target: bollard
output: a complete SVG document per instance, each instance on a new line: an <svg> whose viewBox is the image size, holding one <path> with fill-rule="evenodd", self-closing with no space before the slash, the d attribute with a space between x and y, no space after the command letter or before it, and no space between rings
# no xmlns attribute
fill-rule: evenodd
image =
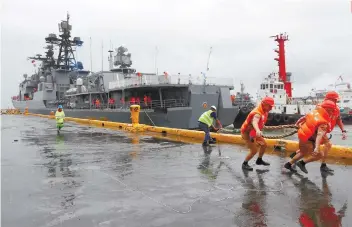
<svg viewBox="0 0 352 227"><path fill-rule="evenodd" d="M130 107L131 117L132 125L136 125L139 124L139 120L140 106L138 105L131 105Z"/></svg>

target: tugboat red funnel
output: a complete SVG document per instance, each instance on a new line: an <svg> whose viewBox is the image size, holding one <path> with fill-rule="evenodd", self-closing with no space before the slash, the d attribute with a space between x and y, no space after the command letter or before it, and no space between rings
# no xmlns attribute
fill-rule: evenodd
<svg viewBox="0 0 352 227"><path fill-rule="evenodd" d="M278 44L279 49L277 50L276 48L275 52L278 53L278 58L275 58L276 61L278 61L279 71L279 76L282 81L283 83L284 81L284 88L289 98L293 97L292 96L292 90L291 83L287 78L286 68L285 55L285 41L288 41L288 36L285 34L279 34L281 35L272 36L270 37L275 38L275 40Z"/></svg>

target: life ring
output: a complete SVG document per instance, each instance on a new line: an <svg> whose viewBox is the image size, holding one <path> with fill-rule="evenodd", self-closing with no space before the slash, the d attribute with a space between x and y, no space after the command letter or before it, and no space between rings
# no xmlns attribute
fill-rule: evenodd
<svg viewBox="0 0 352 227"><path fill-rule="evenodd" d="M280 114L276 114L274 117L274 119L276 122L280 122L281 120L281 115Z"/></svg>
<svg viewBox="0 0 352 227"><path fill-rule="evenodd" d="M283 119L284 123L288 124L289 122L289 116L285 115L284 114Z"/></svg>
<svg viewBox="0 0 352 227"><path fill-rule="evenodd" d="M203 103L202 105L205 110L207 107L207 102L203 102Z"/></svg>

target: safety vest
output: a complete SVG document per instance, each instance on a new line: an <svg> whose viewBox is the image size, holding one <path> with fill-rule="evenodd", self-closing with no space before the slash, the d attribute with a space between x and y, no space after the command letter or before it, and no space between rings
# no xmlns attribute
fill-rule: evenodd
<svg viewBox="0 0 352 227"><path fill-rule="evenodd" d="M327 124L329 127L328 126L328 131L330 131L330 122L331 120L329 115L325 109L321 107L318 106L317 109L314 110L306 115L306 117L305 121L301 126L298 131L298 138L302 141L306 141L310 138L315 134L318 127L323 124Z"/></svg>
<svg viewBox="0 0 352 227"><path fill-rule="evenodd" d="M340 110L338 106L336 106L336 108L332 117L331 118L330 126L330 130L328 130L328 133L330 133L334 128L336 125L338 117L339 119L340 114Z"/></svg>
<svg viewBox="0 0 352 227"><path fill-rule="evenodd" d="M335 108L333 116L330 119L330 127L328 131L329 134L335 127L337 122L337 120L340 116L340 108L337 104L336 106L336 110ZM320 108L321 107L319 103L317 106L317 108Z"/></svg>
<svg viewBox="0 0 352 227"><path fill-rule="evenodd" d="M56 111L55 115L56 121L56 123L60 123L60 124L64 122L65 115L63 109L61 112L57 111Z"/></svg>
<svg viewBox="0 0 352 227"><path fill-rule="evenodd" d="M203 123L209 126L207 127L210 127L213 123L213 118L210 116L213 111L211 110L207 110L209 111L204 112L200 117L198 120L198 121Z"/></svg>
<svg viewBox="0 0 352 227"><path fill-rule="evenodd" d="M260 103L259 106L258 106L250 112L241 127L241 133L243 133L251 131L253 129L252 123L253 117L257 114L261 115L260 116L260 119L258 123L258 126L261 131L263 129L268 117L268 113L264 112Z"/></svg>

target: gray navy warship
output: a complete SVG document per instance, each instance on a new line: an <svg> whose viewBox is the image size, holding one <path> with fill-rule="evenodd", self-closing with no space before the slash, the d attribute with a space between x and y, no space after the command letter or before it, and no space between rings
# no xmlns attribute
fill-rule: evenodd
<svg viewBox="0 0 352 227"><path fill-rule="evenodd" d="M82 63L76 61L74 53L77 46L82 46L83 42L79 37L70 38L72 27L69 22L69 14L67 19L58 24L60 35L52 34L45 38L47 44L45 56L37 55L28 59L41 62L36 72L29 77L25 74L24 79L19 86L19 94L11 98L14 107L23 111L27 108L30 113L48 114L56 109L59 104L64 106L65 116L90 119L103 119L111 121L130 123L130 112L129 108L131 104L141 104L140 123L151 125L176 128L193 129L198 128L198 117L212 105L216 105L218 115L224 127L231 125L239 112L239 108L232 105L230 94L234 84L232 78L211 78L201 77L195 78L190 75L170 75L165 72L161 75L154 73L145 73L137 72L132 66L131 56L126 47L121 46L113 51L109 49L109 71L92 72L84 69ZM59 51L55 59L55 50Z"/></svg>

